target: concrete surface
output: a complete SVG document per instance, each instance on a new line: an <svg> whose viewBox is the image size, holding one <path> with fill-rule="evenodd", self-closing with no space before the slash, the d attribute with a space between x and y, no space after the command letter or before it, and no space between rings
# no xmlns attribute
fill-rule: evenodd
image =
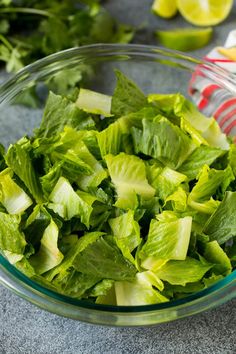
<svg viewBox="0 0 236 354"><path fill-rule="evenodd" d="M157 326L153 328L111 328L90 325L59 317L55 315L48 313L21 299L0 285L0 354L60 354L124 354L128 353L167 354L236 354L236 299L218 308L196 316ZM154 44L156 43L151 33L153 29L164 28L185 27L189 25L179 16L169 22L156 17L150 13L151 0L111 0L106 2L106 6L118 20L145 28L142 32L137 35L135 42ZM191 53L201 57L216 45L221 45L230 30L236 28L236 6L229 17L223 24L216 27L214 31L214 37L209 46Z"/></svg>

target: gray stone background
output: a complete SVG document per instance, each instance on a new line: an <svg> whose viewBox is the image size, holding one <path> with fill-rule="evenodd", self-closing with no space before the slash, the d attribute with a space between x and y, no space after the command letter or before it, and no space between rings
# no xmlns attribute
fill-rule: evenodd
<svg viewBox="0 0 236 354"><path fill-rule="evenodd" d="M150 328L110 328L86 324L64 318L48 313L21 299L0 285L0 354L58 354L123 354L127 353L168 354L231 354L236 353L236 299L216 309L188 318ZM136 38L136 42L152 44L156 44L151 32L158 28L189 27L188 23L179 16L169 22L156 17L150 13L151 0L109 0L105 5L118 20L137 26L143 26L144 30ZM226 21L214 29L214 37L209 46L191 53L200 57L207 53L210 49L217 45L222 45L229 31L236 28L236 5Z"/></svg>

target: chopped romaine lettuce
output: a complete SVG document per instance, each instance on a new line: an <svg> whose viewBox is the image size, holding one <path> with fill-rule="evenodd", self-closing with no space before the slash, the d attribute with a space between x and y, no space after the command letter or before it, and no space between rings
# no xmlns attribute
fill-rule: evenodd
<svg viewBox="0 0 236 354"><path fill-rule="evenodd" d="M76 104L78 107L86 112L95 114L99 114L105 116L111 116L111 97L97 92L81 88L77 99Z"/></svg>
<svg viewBox="0 0 236 354"><path fill-rule="evenodd" d="M171 260L155 271L155 274L162 280L174 285L180 285L184 286L188 283L192 283L201 280L205 273L212 268L212 264L203 264L199 261L193 258L188 257L184 260L179 261L175 260Z"/></svg>
<svg viewBox="0 0 236 354"><path fill-rule="evenodd" d="M31 199L24 191L24 190L17 185L12 178L12 173L10 169L6 169L0 173L0 201L4 207L5 207L9 214L20 214L26 210L33 203Z"/></svg>
<svg viewBox="0 0 236 354"><path fill-rule="evenodd" d="M112 97L82 88L73 95L65 97L50 92L45 108L41 125L32 137L24 137L4 151L0 144L0 252L20 271L43 286L67 296L101 304L133 306L154 304L178 299L203 289L231 273L236 266L236 149L234 144L230 144L214 119L205 117L182 94L151 94L146 97L136 84L120 72L116 70L117 84Z"/></svg>
<svg viewBox="0 0 236 354"><path fill-rule="evenodd" d="M147 238L147 240L139 252L139 257L141 258L143 267L149 269L151 264L151 269L155 268L156 262L154 261L171 260L184 260L186 257L190 239L192 219L190 216L187 216L183 218L176 218L175 220L161 221L155 220L151 220L149 232Z"/></svg>
<svg viewBox="0 0 236 354"><path fill-rule="evenodd" d="M136 112L141 109L147 104L147 100L145 96L135 83L126 77L123 73L118 70L116 70L117 85L116 86L112 97L111 112L117 116L120 117L129 113Z"/></svg>
<svg viewBox="0 0 236 354"><path fill-rule="evenodd" d="M64 256L63 255L58 248L58 237L59 231L57 226L52 219L50 223L47 227L44 232L42 237L39 251L34 255L30 258L30 262L34 269L36 269L37 274L42 274L53 268L59 264L60 264Z"/></svg>
<svg viewBox="0 0 236 354"><path fill-rule="evenodd" d="M117 192L117 200L115 205L119 208L124 209L135 209L137 206L137 195L141 196L147 199L153 198L155 192L154 188L149 185L146 176L146 171L144 162L139 158L135 156L121 153L116 156L110 154L105 157L105 160L107 164L108 170Z"/></svg>

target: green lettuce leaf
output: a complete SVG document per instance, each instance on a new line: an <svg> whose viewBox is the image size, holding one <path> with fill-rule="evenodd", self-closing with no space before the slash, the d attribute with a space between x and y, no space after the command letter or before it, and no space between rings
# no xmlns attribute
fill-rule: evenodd
<svg viewBox="0 0 236 354"><path fill-rule="evenodd" d="M226 136L221 130L218 124L214 118L208 118L199 111L194 104L182 96L182 99L176 100L174 107L174 113L179 117L183 118L187 121L199 132L200 132L202 137L206 140L208 144L214 147L218 147L225 150L229 150L229 144Z"/></svg>
<svg viewBox="0 0 236 354"><path fill-rule="evenodd" d="M34 269L27 258L25 257L24 256L21 260L16 263L15 264L16 268L25 275L30 278L33 278L36 274L35 270Z"/></svg>
<svg viewBox="0 0 236 354"><path fill-rule="evenodd" d="M135 280L131 282L125 281L119 281L115 282L115 286L116 300L118 306L135 306L152 304L159 303L167 302L169 300L164 296L160 292L153 288L152 283L142 276L142 273L137 273Z"/></svg>
<svg viewBox="0 0 236 354"><path fill-rule="evenodd" d="M114 284L114 280L108 279L103 279L103 280L97 283L89 293L89 296L92 297L105 296L110 291Z"/></svg>
<svg viewBox="0 0 236 354"><path fill-rule="evenodd" d="M100 132L97 133L97 139L100 150L101 156L106 156L104 155L111 154L116 155L122 151L124 151L124 145L123 145L125 134L128 134L129 132L128 128L125 123L125 120L121 119L118 119L118 120L111 124L105 129Z"/></svg>
<svg viewBox="0 0 236 354"><path fill-rule="evenodd" d="M80 191L75 192L68 180L63 177L60 177L56 185L49 196L49 200L54 203L62 206L62 213L59 215L63 218L69 220L76 216L81 218L81 222L85 224L88 229L89 227L89 222L90 216L93 210L92 205L95 201L96 197L84 192ZM50 205L51 209L54 206Z"/></svg>
<svg viewBox="0 0 236 354"><path fill-rule="evenodd" d="M178 115L176 115L175 108L177 106L182 106L185 99L184 96L179 93L173 94L162 94L152 93L147 96L148 100L148 102L150 102L157 106L161 111L163 115L167 117L171 120L176 124L178 125L180 124L180 120Z"/></svg>
<svg viewBox="0 0 236 354"><path fill-rule="evenodd" d="M190 153L195 149L195 146L191 139L177 126L173 124L166 118L162 116L158 116L151 121L143 118L143 131L133 127L131 130L133 139L135 152L136 154L141 153L156 159L161 162L165 165L173 169L177 169L187 158Z"/></svg>
<svg viewBox="0 0 236 354"><path fill-rule="evenodd" d="M138 222L134 218L134 211L130 210L128 212L117 217L109 219L108 221L111 228L116 241L117 245L120 249L124 257L125 257L134 263L134 259L131 253L141 242L140 233L140 228Z"/></svg>
<svg viewBox="0 0 236 354"><path fill-rule="evenodd" d="M162 171L158 175L154 181L152 181L152 185L156 190L156 194L161 200L165 201L167 197L171 194L179 187L181 183L185 182L188 178L186 176L176 171L171 169L168 167L164 167Z"/></svg>
<svg viewBox="0 0 236 354"><path fill-rule="evenodd" d="M96 284L102 279L99 278L95 275L89 274L85 274L78 272L73 269L69 272L69 274L64 279L60 279L60 283L57 279L53 280L52 284L62 293L68 296L79 299L88 297L89 296L85 293L87 292Z"/></svg>
<svg viewBox="0 0 236 354"><path fill-rule="evenodd" d="M115 71L116 74L117 82L112 99L111 112L117 116L122 116L139 110L147 104L147 100L145 96L142 92L136 85L135 83L126 77L123 73L118 70Z"/></svg>
<svg viewBox="0 0 236 354"><path fill-rule="evenodd" d="M111 101L112 97L107 95L102 94L97 92L86 89L81 88L77 99L76 102L77 107L78 107L84 111L90 113L101 115L107 117L111 116Z"/></svg>
<svg viewBox="0 0 236 354"><path fill-rule="evenodd" d="M174 285L180 285L184 286L188 283L193 283L198 281L202 279L206 272L212 268L212 264L203 264L199 261L192 258L188 257L184 260L171 260L169 261L159 269L155 270L155 274L162 280Z"/></svg>
<svg viewBox="0 0 236 354"><path fill-rule="evenodd" d="M187 194L185 190L181 187L178 187L175 192L171 194L165 199L165 203L166 203L170 201L172 205L173 210L177 212L184 212L187 208Z"/></svg>
<svg viewBox="0 0 236 354"><path fill-rule="evenodd" d="M192 219L190 216L187 216L183 218L176 218L172 220L164 221L152 220L150 224L149 234L148 232L147 240L139 252L139 257L142 261L142 267L149 269L155 267L160 261L173 259L176 260L185 260L187 254L189 243L191 231Z"/></svg>
<svg viewBox="0 0 236 354"><path fill-rule="evenodd" d="M59 231L57 226L52 219L49 225L48 225L43 234L40 244L40 248L38 252L34 255L30 257L30 263L35 270L37 274L42 274L48 271L56 266L61 263L63 259L63 255L58 248L58 237Z"/></svg>
<svg viewBox="0 0 236 354"><path fill-rule="evenodd" d="M206 223L203 229L203 232L208 235L209 235L211 241L216 240L220 245L229 240L236 235L236 215L234 206L236 202L236 192L232 192L226 191L224 198L219 206L216 210L211 216Z"/></svg>
<svg viewBox="0 0 236 354"><path fill-rule="evenodd" d="M220 246L217 241L213 241L207 243L204 248L204 256L207 261L214 264L213 271L214 271L220 274L224 274L226 275L232 272L232 268L230 260L227 255L224 251Z"/></svg>
<svg viewBox="0 0 236 354"><path fill-rule="evenodd" d="M142 129L142 121L143 119L152 120L161 113L160 109L159 109L155 106L151 104L149 104L147 105L139 110L140 111L133 112L119 118L120 121L124 121L123 122L130 130L133 126L134 127L141 129Z"/></svg>
<svg viewBox="0 0 236 354"><path fill-rule="evenodd" d="M231 143L228 157L229 163L229 164L231 167L235 177L236 175L236 144L232 144Z"/></svg>
<svg viewBox="0 0 236 354"><path fill-rule="evenodd" d="M11 215L0 212L0 249L4 251L8 251L13 253L22 255L24 252L26 244L25 236L24 236L23 232L20 231L19 225L21 220L19 216L17 215Z"/></svg>
<svg viewBox="0 0 236 354"><path fill-rule="evenodd" d="M208 214L212 214L216 209L219 206L220 202L214 201L211 195L216 195L217 189L221 187L223 194L230 183L230 182L234 180L234 176L231 167L229 166L224 170L219 170L211 169L205 164L197 177L198 181L197 182L190 193L188 199L188 204L194 209L198 211L203 212Z"/></svg>
<svg viewBox="0 0 236 354"><path fill-rule="evenodd" d="M136 195L139 195L147 199L151 198L155 195L155 190L149 185L146 176L146 171L144 162L136 156L121 153L116 156L110 155L112 154L106 156L105 159L108 168L109 174L116 189L117 195L117 200L115 205L120 208L125 209L134 209L137 205L137 199Z"/></svg>
<svg viewBox="0 0 236 354"><path fill-rule="evenodd" d="M15 144L10 146L7 152L6 156L6 160L7 164L21 180L25 185L31 194L38 203L42 203L44 199L43 197L42 190L37 172L34 166L34 162L31 156L31 152L32 148L30 142L27 138L23 138Z"/></svg>
<svg viewBox="0 0 236 354"><path fill-rule="evenodd" d="M12 171L10 169L6 169L0 173L0 201L4 207L5 207L9 214L19 214L25 211L33 203L30 197L25 193L23 189L19 187L17 183L15 183L13 179L12 180L13 175Z"/></svg>
<svg viewBox="0 0 236 354"><path fill-rule="evenodd" d="M87 133L83 131L78 132L71 128L65 126L64 131L60 133L60 139L51 155L51 159L57 163L62 163L62 170L63 176L68 178L71 181L75 181L80 187L82 189L86 191L91 187L96 187L107 177L107 173L100 163L90 152L83 140L84 137Z"/></svg>
<svg viewBox="0 0 236 354"><path fill-rule="evenodd" d="M136 269L131 262L124 258L121 252L117 246L113 237L109 236L102 236L94 242L90 244L81 252L77 256L73 264L76 270L82 273L87 274L91 274L101 278L102 279L106 278L116 280L130 280L134 279L136 273Z"/></svg>
<svg viewBox="0 0 236 354"><path fill-rule="evenodd" d="M204 145L200 145L202 146L197 147L188 157L178 169L179 172L187 176L189 180L196 178L200 171L203 166L206 165L210 166L217 158L225 154L225 151L220 149L221 148L216 148Z"/></svg>
<svg viewBox="0 0 236 354"><path fill-rule="evenodd" d="M34 248L38 248L41 239L45 230L50 223L51 219L51 216L47 211L44 206L40 205L36 205L33 210L31 214L28 217L25 222L23 230L27 241L29 244L33 245Z"/></svg>
<svg viewBox="0 0 236 354"><path fill-rule="evenodd" d="M48 272L45 277L49 282L54 281L54 284L60 285L65 283L71 274L71 270L74 271L73 265L76 258L78 254L84 250L87 246L94 242L100 237L105 234L101 232L92 232L90 233L86 233L85 235L78 239L77 235L68 235L63 237L63 241L64 245L67 244L65 249L60 243L60 247L63 251L64 257L61 263Z"/></svg>
<svg viewBox="0 0 236 354"><path fill-rule="evenodd" d="M63 130L65 126L69 126L77 130L94 128L95 124L91 117L85 112L78 108L77 105L66 98L59 95L55 95L54 93L50 92L46 104L42 120L40 127L36 132L36 137L50 137L55 135Z"/></svg>
<svg viewBox="0 0 236 354"><path fill-rule="evenodd" d="M47 199L48 197L55 186L59 178L62 174L62 171L63 161L59 161L55 163L54 163L47 173L40 177L40 182L42 187L43 193Z"/></svg>

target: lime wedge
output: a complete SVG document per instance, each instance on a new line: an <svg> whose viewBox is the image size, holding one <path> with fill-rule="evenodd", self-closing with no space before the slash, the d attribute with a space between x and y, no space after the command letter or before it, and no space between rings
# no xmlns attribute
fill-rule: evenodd
<svg viewBox="0 0 236 354"><path fill-rule="evenodd" d="M228 16L233 5L233 0L177 0L177 7L181 14L186 20L192 24L200 26L209 26L218 24L224 20Z"/></svg>
<svg viewBox="0 0 236 354"><path fill-rule="evenodd" d="M160 31L155 32L157 38L162 45L168 48L177 50L182 51L188 51L197 49L207 45L212 36L212 28L209 27L204 29L186 28L177 29L169 31L170 30Z"/></svg>
<svg viewBox="0 0 236 354"><path fill-rule="evenodd" d="M152 7L152 11L157 15L158 15L164 18L170 18L176 15L177 11L177 7L176 0L154 0Z"/></svg>

